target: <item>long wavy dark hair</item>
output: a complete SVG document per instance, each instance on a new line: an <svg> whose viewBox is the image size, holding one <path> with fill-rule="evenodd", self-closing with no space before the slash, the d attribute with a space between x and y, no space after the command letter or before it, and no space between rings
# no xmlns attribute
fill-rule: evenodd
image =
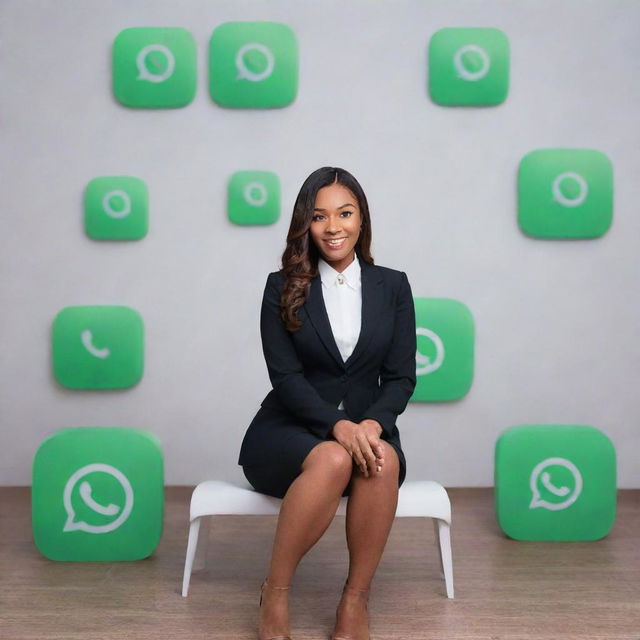
<svg viewBox="0 0 640 640"><path fill-rule="evenodd" d="M285 278L283 290L280 301L282 319L286 329L292 332L297 330L303 325L297 317L297 310L304 304L309 293L311 280L318 274L318 263L319 253L309 231L314 213L315 200L318 190L335 182L349 189L355 197L359 206L362 226L355 247L356 254L366 263L373 264L374 260L370 253L371 237L371 227L369 209L364 191L354 176L344 169L336 167L323 167L316 170L307 177L302 186L295 201L290 225L286 240L287 244L282 256L282 270Z"/></svg>

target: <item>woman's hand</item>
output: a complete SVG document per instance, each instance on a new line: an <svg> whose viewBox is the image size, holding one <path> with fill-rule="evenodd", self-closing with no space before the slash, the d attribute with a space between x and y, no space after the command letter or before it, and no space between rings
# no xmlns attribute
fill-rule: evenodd
<svg viewBox="0 0 640 640"><path fill-rule="evenodd" d="M334 426L332 432L336 440L351 454L353 459L365 477L369 477L369 473L381 473L384 462L383 448L379 437L383 430L378 422L372 419L366 419L357 424L347 419L338 421Z"/></svg>

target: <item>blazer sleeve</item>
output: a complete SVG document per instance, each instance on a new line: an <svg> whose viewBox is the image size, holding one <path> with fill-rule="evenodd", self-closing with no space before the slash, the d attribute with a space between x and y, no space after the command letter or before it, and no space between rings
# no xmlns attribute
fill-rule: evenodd
<svg viewBox="0 0 640 640"><path fill-rule="evenodd" d="M303 367L297 355L293 342L280 317L280 288L277 283L278 273L274 271L267 279L262 302L260 324L262 346L270 380L277 397L285 408L301 420L310 431L324 439L330 435L335 424L340 420L348 417L345 411L340 409L323 399L317 391L305 377Z"/></svg>
<svg viewBox="0 0 640 640"><path fill-rule="evenodd" d="M415 308L411 288L405 273L401 271L401 280L396 305L394 331L391 345L383 362L380 374L381 393L364 414L364 418L370 418L379 422L386 436L390 438L395 427L397 416L403 412L416 386L416 331Z"/></svg>

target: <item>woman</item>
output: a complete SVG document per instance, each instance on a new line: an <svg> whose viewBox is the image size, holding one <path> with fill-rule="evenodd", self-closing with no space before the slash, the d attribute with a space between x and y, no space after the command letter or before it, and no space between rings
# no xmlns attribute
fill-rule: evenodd
<svg viewBox="0 0 640 640"><path fill-rule="evenodd" d="M411 288L404 272L374 265L370 254L371 228L367 199L358 181L343 168L323 167L313 172L305 181L296 199L280 271L269 274L264 292L260 322L263 350L272 386L244 436L239 461L248 480L257 491L285 499L281 506L267 579L262 583L258 640L289 639L288 592L298 562L323 534L335 515L341 496L349 496L346 519L346 534L350 560L348 575L337 610L333 640L369 640L367 604L370 584L382 554L395 514L399 487L405 479L406 464L395 422L397 415L403 412L416 384L415 361L416 346L415 315Z"/></svg>

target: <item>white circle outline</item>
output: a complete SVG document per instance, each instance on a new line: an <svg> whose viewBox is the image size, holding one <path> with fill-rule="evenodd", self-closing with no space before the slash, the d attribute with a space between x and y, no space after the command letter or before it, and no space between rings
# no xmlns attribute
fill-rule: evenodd
<svg viewBox="0 0 640 640"><path fill-rule="evenodd" d="M244 44L237 52L235 60L236 68L238 72L238 80L243 78L254 82L261 81L270 76L273 71L275 64L275 58L273 52L263 44L253 42ZM244 62L244 54L250 50L259 50L267 59L267 67L260 73L255 73L248 69Z"/></svg>
<svg viewBox="0 0 640 640"><path fill-rule="evenodd" d="M479 46L474 44L467 44L457 50L453 57L454 65L458 74L462 79L470 81L477 81L483 78L488 72L491 65L490 58L485 50ZM464 65L462 61L462 56L468 52L475 52L482 58L483 66L479 71L473 72L469 71Z"/></svg>
<svg viewBox="0 0 640 640"><path fill-rule="evenodd" d="M425 375L437 370L443 364L445 357L445 349L443 341L436 333L429 329L422 327L416 327L416 336L421 336L429 338L434 344L436 348L436 355L434 361L431 363L426 355L425 357L419 350L416 350L416 375ZM418 364L422 365L419 369Z"/></svg>
<svg viewBox="0 0 640 640"><path fill-rule="evenodd" d="M131 199L128 193L122 190L117 189L106 193L103 197L102 202L102 207L105 213L110 217L118 219L123 218L130 214L131 210ZM124 200L125 204L123 211L114 211L110 204L110 200L114 197L120 197Z"/></svg>
<svg viewBox="0 0 640 640"><path fill-rule="evenodd" d="M253 181L245 185L243 189L243 196L245 200L249 205L257 207L262 206L267 202L268 197L268 193L267 189L263 183L257 181ZM257 189L261 192L261 196L258 200L254 198L251 193L253 189Z"/></svg>
<svg viewBox="0 0 640 640"><path fill-rule="evenodd" d="M155 43L157 44L150 44L141 49L136 58L136 64L139 74L136 79L147 80L154 83L159 83L164 81L172 75L175 68L175 57L169 48L164 45ZM151 73L146 65L146 56L150 53L155 51L163 53L166 57L168 62L167 69L161 74L155 74Z"/></svg>
<svg viewBox="0 0 640 640"><path fill-rule="evenodd" d="M555 178L552 184L552 189L553 199L560 204L567 207L576 207L582 205L588 194L588 184L584 177L577 173L572 171L568 171L560 174ZM574 179L578 184L580 188L580 194L575 199L568 198L560 191L560 183L566 179Z"/></svg>
<svg viewBox="0 0 640 640"><path fill-rule="evenodd" d="M537 464L532 471L530 477L530 488L532 492L532 500L529 506L530 509L541 507L549 510L556 511L565 509L575 502L581 493L583 485L582 477L576 465L567 459L558 457L552 457L544 460ZM568 469L573 475L575 482L575 487L573 492L569 499L559 503L553 503L540 499L537 482L542 470L551 465L563 466Z"/></svg>

